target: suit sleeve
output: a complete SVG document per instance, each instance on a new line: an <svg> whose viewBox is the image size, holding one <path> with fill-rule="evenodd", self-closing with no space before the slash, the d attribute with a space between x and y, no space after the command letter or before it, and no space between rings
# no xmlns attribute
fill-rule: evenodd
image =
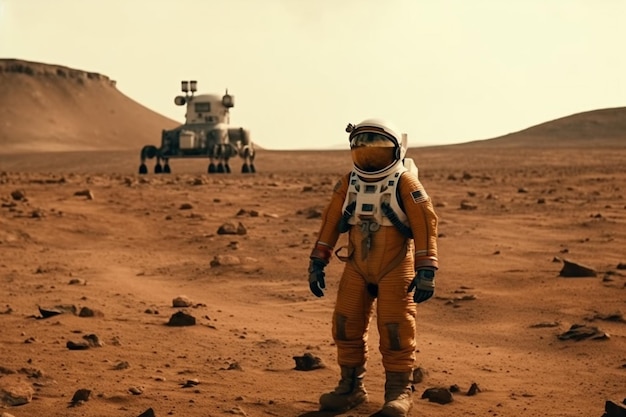
<svg viewBox="0 0 626 417"><path fill-rule="evenodd" d="M332 255L332 252L339 237L339 223L341 219L343 206L348 188L349 174L345 174L336 184L330 201L326 207L322 215L322 223L318 234L318 238L309 258L315 258L323 260L328 263Z"/></svg>
<svg viewBox="0 0 626 417"><path fill-rule="evenodd" d="M438 225L438 218L436 214L431 200L418 178L414 175L407 172L403 174L399 183L400 195L413 235L415 250L415 268L426 267L438 268L438 254L437 247Z"/></svg>

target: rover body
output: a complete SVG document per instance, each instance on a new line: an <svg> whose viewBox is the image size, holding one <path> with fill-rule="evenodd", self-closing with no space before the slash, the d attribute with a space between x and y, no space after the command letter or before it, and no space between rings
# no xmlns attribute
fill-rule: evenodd
<svg viewBox="0 0 626 417"><path fill-rule="evenodd" d="M210 94L202 94L196 95L197 87L197 81L182 81L181 90L185 95L176 96L174 101L176 105L182 106L186 105L185 123L173 129L162 131L160 147L149 145L144 146L141 151L141 162L139 170L139 174L148 174L146 160L156 158L154 173L171 173L169 160L177 158L209 158L209 163L207 173L231 173L229 160L234 157L238 157L243 160L241 173L252 173L256 171L254 164L255 151L250 136L249 130L242 127L231 126L229 111L234 105L234 97L226 91L224 95Z"/></svg>

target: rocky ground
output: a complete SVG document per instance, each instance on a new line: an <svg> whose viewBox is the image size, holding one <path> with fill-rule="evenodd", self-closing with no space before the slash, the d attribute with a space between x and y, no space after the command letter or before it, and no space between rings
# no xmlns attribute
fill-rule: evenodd
<svg viewBox="0 0 626 417"><path fill-rule="evenodd" d="M22 416L331 416L316 410L319 394L336 386L338 370L330 329L331 315L342 264L335 258L328 267L328 294L320 300L309 294L305 271L323 210L337 178L350 166L348 152L259 152L256 174L207 175L201 163L175 162L172 175L137 175L137 154L103 158L103 153L0 156L0 399L3 415ZM626 393L626 195L625 149L493 149L444 147L410 151L420 167L420 176L440 215L440 267L435 298L418 308L418 363L422 377L416 381L412 416L603 416L624 416ZM371 401L342 416L371 416L383 405L384 376L374 327L369 338L372 346L366 382Z"/></svg>

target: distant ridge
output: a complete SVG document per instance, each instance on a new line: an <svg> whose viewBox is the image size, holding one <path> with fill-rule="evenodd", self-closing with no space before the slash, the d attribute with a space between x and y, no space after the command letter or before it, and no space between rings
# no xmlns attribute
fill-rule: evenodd
<svg viewBox="0 0 626 417"><path fill-rule="evenodd" d="M494 138L474 141L459 145L477 145L507 147L595 147L599 146L606 147L626 147L626 107L618 107L582 112L536 125L520 131Z"/></svg>
<svg viewBox="0 0 626 417"><path fill-rule="evenodd" d="M153 111L118 91L115 81L104 75L57 65L14 59L0 59L0 154L67 151L86 151L139 150L146 144L160 145L161 129L170 129L181 124ZM479 140L449 146L530 147L626 147L626 106L583 112L546 122L520 131L489 139Z"/></svg>
<svg viewBox="0 0 626 417"><path fill-rule="evenodd" d="M144 144L160 144L161 129L172 128L180 124L153 111L126 96L116 88L116 82L101 74L61 66L14 59L0 59L0 153L20 153L66 151L115 150L141 149Z"/></svg>

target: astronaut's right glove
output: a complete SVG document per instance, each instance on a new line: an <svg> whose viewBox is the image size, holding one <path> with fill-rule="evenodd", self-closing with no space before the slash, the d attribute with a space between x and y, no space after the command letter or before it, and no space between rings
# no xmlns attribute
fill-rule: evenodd
<svg viewBox="0 0 626 417"><path fill-rule="evenodd" d="M310 290L315 296L320 297L324 296L325 282L325 274L324 269L328 263L323 260L316 258L311 258L308 270L309 274L309 282Z"/></svg>
<svg viewBox="0 0 626 417"><path fill-rule="evenodd" d="M435 268L419 268L413 280L409 286L408 292L415 290L413 297L415 302L419 304L427 300L433 296L435 288Z"/></svg>

